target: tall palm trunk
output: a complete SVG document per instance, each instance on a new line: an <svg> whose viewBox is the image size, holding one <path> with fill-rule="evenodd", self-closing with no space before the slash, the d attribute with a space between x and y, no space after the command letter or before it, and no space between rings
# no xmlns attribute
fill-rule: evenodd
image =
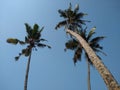
<svg viewBox="0 0 120 90"><path fill-rule="evenodd" d="M87 66L88 72L88 81L87 79L88 85L88 90L91 90L91 86L90 77L90 64L87 58L87 64L88 68Z"/></svg>
<svg viewBox="0 0 120 90"><path fill-rule="evenodd" d="M101 60L97 57L95 53L86 41L78 34L68 29L65 31L70 34L76 38L82 46L87 54L88 54L88 56L93 64L100 74L103 79L109 90L120 90L120 87L117 82L112 75L105 65L103 64L102 60Z"/></svg>
<svg viewBox="0 0 120 90"><path fill-rule="evenodd" d="M28 78L29 73L30 65L31 58L32 50L31 50L28 60L27 67L26 68L26 72L24 84L24 90L27 90Z"/></svg>

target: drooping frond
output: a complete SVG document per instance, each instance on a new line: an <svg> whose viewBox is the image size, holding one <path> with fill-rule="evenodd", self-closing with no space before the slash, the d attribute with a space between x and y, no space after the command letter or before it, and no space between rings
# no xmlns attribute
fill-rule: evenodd
<svg viewBox="0 0 120 90"><path fill-rule="evenodd" d="M23 41L21 41L15 38L8 38L7 41L7 43L14 44L15 45L19 43L19 44L24 45L26 43Z"/></svg>
<svg viewBox="0 0 120 90"><path fill-rule="evenodd" d="M76 64L78 60L81 60L82 53L82 49L83 48L79 47L75 50L73 61L74 61L74 64Z"/></svg>
<svg viewBox="0 0 120 90"><path fill-rule="evenodd" d="M68 49L73 50L77 48L78 44L78 42L74 39L70 40L69 41L65 43L66 49Z"/></svg>
<svg viewBox="0 0 120 90"><path fill-rule="evenodd" d="M106 37L103 36L99 36L94 38L90 41L92 44L98 43Z"/></svg>
<svg viewBox="0 0 120 90"><path fill-rule="evenodd" d="M8 43L15 44L15 46L18 42L18 39L12 38L8 38L7 41Z"/></svg>
<svg viewBox="0 0 120 90"><path fill-rule="evenodd" d="M60 15L60 17L67 18L66 13L66 12L60 9L58 11Z"/></svg>
<svg viewBox="0 0 120 90"><path fill-rule="evenodd" d="M27 57L30 55L31 51L31 49L29 48L24 48L26 49L22 49L21 52L20 54L19 52L19 55L15 57L15 60L18 61L21 55L23 55Z"/></svg>
<svg viewBox="0 0 120 90"><path fill-rule="evenodd" d="M61 27L67 25L67 21L62 21L58 23L55 28L56 30Z"/></svg>
<svg viewBox="0 0 120 90"><path fill-rule="evenodd" d="M38 42L37 46L40 47L44 48L45 47L51 48L51 46L45 44L39 43Z"/></svg>

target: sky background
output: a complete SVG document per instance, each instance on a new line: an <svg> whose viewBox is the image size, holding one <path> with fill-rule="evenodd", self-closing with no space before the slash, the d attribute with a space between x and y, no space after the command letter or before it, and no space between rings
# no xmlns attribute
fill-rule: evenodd
<svg viewBox="0 0 120 90"><path fill-rule="evenodd" d="M14 57L18 55L18 54L24 46L16 45L17 46L6 43L6 39L10 37L17 38L24 41L24 36L26 35L24 23L29 23L32 27L36 22L40 27L45 26L44 30L41 36L49 41L45 43L52 46L52 49L42 48L38 49L38 51L33 51L32 56L30 71L29 75L28 90L87 90L87 65L84 56L82 57L82 61L77 63L75 67L72 59L74 53L71 51L64 52L65 43L68 39L62 27L57 32L54 28L57 23L63 19L59 17L57 10L60 9L64 9L68 8L70 1L73 5L73 9L76 4L80 4L80 11L89 14L84 19L92 21L91 23L87 23L88 31L95 26L97 27L96 31L98 36L107 36L101 43L104 48L104 52L107 53L107 56L100 54L104 63L108 68L119 83L120 83L120 68L119 70L120 62L119 58L120 56L120 29L119 31L120 25L120 0L0 0L0 44L0 82L0 90L23 90L24 82L25 71L26 71L27 58L22 56L19 61L15 62ZM91 67L91 86L92 90L107 90L106 86L103 80L96 69L93 67Z"/></svg>

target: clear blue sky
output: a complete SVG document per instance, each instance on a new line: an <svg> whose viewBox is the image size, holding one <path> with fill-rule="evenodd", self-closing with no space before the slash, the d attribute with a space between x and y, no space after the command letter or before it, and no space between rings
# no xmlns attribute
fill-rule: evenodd
<svg viewBox="0 0 120 90"><path fill-rule="evenodd" d="M42 49L41 47L37 52L35 51L33 52L32 57L31 66L29 76L28 90L87 90L87 66L84 57L80 63L79 61L75 67L72 60L73 52L71 51L64 52L65 45L64 44L66 40L68 40L64 31L62 28L57 31L54 30L55 25L61 20L57 11L59 9L67 9L70 2L75 6L75 4L80 4L80 10L89 14L84 18L93 22L87 24L89 29L96 25L97 29L97 35L105 35L107 38L101 42L101 43L104 48L104 52L106 52L108 56L100 55L102 58L104 63L109 69L120 84L120 68L119 70L120 62L119 58L120 56L120 29L119 31L120 25L120 0L0 0L0 44L0 82L0 90L23 90L25 72L26 68L27 58L21 57L19 61L15 62L14 58L21 50L25 46L16 45L18 46L11 45L6 43L6 39L10 37L14 37L19 39L24 40L25 34L26 36L24 23L29 23L31 26L36 23L41 26L45 26L44 30L42 34L42 37L48 40L47 44L51 45L52 49L50 50L46 48ZM91 67L91 78L92 90L107 90L106 86L98 72L95 68Z"/></svg>

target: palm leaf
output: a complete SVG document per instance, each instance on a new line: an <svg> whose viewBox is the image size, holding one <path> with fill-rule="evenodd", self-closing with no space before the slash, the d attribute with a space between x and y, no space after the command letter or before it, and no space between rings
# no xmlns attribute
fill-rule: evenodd
<svg viewBox="0 0 120 90"><path fill-rule="evenodd" d="M32 35L32 30L31 26L28 25L30 24L25 23L26 31L28 35L28 37L31 37Z"/></svg>
<svg viewBox="0 0 120 90"><path fill-rule="evenodd" d="M74 11L75 15L79 10L79 4L76 4Z"/></svg>
<svg viewBox="0 0 120 90"><path fill-rule="evenodd" d="M37 46L40 47L44 48L45 47L51 48L51 46L45 44L39 43L38 42Z"/></svg>
<svg viewBox="0 0 120 90"><path fill-rule="evenodd" d="M7 41L7 43L16 44L14 45L18 44L19 40L14 38L8 38Z"/></svg>
<svg viewBox="0 0 120 90"><path fill-rule="evenodd" d="M107 54L101 50L96 48L94 48L94 51L97 52L101 53L106 56L107 56Z"/></svg>
<svg viewBox="0 0 120 90"><path fill-rule="evenodd" d="M40 33L43 31L44 27L42 27L39 32Z"/></svg>
<svg viewBox="0 0 120 90"><path fill-rule="evenodd" d="M88 34L87 39L87 40L91 40L89 39L91 38L93 34L95 34L96 27L93 27Z"/></svg>
<svg viewBox="0 0 120 90"><path fill-rule="evenodd" d="M72 10L72 4L70 2L69 7L69 8L67 9Z"/></svg>
<svg viewBox="0 0 120 90"><path fill-rule="evenodd" d="M82 48L80 47L78 47L75 52L74 54L74 58L73 59L75 65L77 61L80 60L81 60L82 52Z"/></svg>
<svg viewBox="0 0 120 90"><path fill-rule="evenodd" d="M27 44L23 41L19 41L21 40L17 41L19 42L19 44L23 45Z"/></svg>
<svg viewBox="0 0 120 90"><path fill-rule="evenodd" d="M105 38L105 36L99 36L94 38L89 42L93 43L97 43Z"/></svg>
<svg viewBox="0 0 120 90"><path fill-rule="evenodd" d="M88 14L84 13L80 12L81 13L76 14L75 19L79 19L84 17L84 16Z"/></svg>
<svg viewBox="0 0 120 90"><path fill-rule="evenodd" d="M67 25L67 21L65 20L66 21L62 21L57 24L55 28L56 30L61 27Z"/></svg>
<svg viewBox="0 0 120 90"><path fill-rule="evenodd" d="M60 9L58 11L60 15L60 17L67 18L65 11L64 11Z"/></svg>
<svg viewBox="0 0 120 90"><path fill-rule="evenodd" d="M41 38L40 41L48 41L45 39Z"/></svg>
<svg viewBox="0 0 120 90"><path fill-rule="evenodd" d="M65 43L66 49L68 49L73 50L77 48L78 44L78 42L76 40L73 39L69 40L69 41Z"/></svg>
<svg viewBox="0 0 120 90"><path fill-rule="evenodd" d="M34 24L33 30L35 30L37 32L39 28L38 24Z"/></svg>
<svg viewBox="0 0 120 90"><path fill-rule="evenodd" d="M18 61L20 57L21 56L16 56L15 59L15 61Z"/></svg>

